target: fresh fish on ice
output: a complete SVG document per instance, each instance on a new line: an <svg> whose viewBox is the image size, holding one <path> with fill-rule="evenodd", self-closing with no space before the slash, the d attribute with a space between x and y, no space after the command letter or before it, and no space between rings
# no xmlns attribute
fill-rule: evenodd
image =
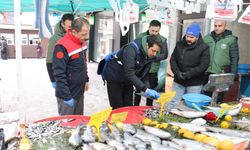
<svg viewBox="0 0 250 150"><path fill-rule="evenodd" d="M218 149L212 146L204 143L203 143L191 140L185 139L172 139L172 141L176 143L180 146L185 150L216 150Z"/></svg>
<svg viewBox="0 0 250 150"><path fill-rule="evenodd" d="M150 143L151 141L155 141L156 142L161 143L161 139L158 137L154 135L148 133L140 129L137 129L137 133L133 136L140 139L142 140L142 141Z"/></svg>
<svg viewBox="0 0 250 150"><path fill-rule="evenodd" d="M169 146L163 145L154 141L151 141L151 149L154 150L177 150L174 148Z"/></svg>
<svg viewBox="0 0 250 150"><path fill-rule="evenodd" d="M216 133L220 133L225 135L237 137L246 138L250 139L250 132L244 131L238 131L240 130L235 131L237 130L227 129L212 127L207 127L209 126L205 127L208 131L211 131Z"/></svg>
<svg viewBox="0 0 250 150"><path fill-rule="evenodd" d="M167 132L160 129L148 126L146 126L144 125L143 127L145 131L158 137L162 139L167 139L171 137L171 134Z"/></svg>
<svg viewBox="0 0 250 150"><path fill-rule="evenodd" d="M233 142L234 144L238 144L244 141L248 141L249 140L250 142L250 139L237 137L233 136L224 135L220 133L205 132L201 132L201 133L206 135L209 136L217 138L219 140L229 140Z"/></svg>
<svg viewBox="0 0 250 150"><path fill-rule="evenodd" d="M177 150L181 150L184 149L177 144L171 141L169 141L163 140L162 143L162 145L168 146L173 148Z"/></svg>
<svg viewBox="0 0 250 150"><path fill-rule="evenodd" d="M81 137L79 133L80 133L80 126L82 125L78 125L75 131L74 130L69 139L69 142L72 146L77 147L82 143L82 141Z"/></svg>
<svg viewBox="0 0 250 150"><path fill-rule="evenodd" d="M96 142L97 140L97 136L93 131L93 127L89 127L89 125L84 132L84 133L81 137L83 141L87 143L92 142Z"/></svg>
<svg viewBox="0 0 250 150"><path fill-rule="evenodd" d="M125 150L125 146L121 143L117 141L113 140L109 140L105 142L107 143L107 145L111 146L116 148L116 150Z"/></svg>
<svg viewBox="0 0 250 150"><path fill-rule="evenodd" d="M208 113L204 112L192 111L180 111L176 109L171 109L170 112L176 115L187 118L196 118L203 117Z"/></svg>
<svg viewBox="0 0 250 150"><path fill-rule="evenodd" d="M110 135L113 139L119 142L122 142L123 141L123 137L122 134L115 124L112 124L112 127Z"/></svg>
<svg viewBox="0 0 250 150"><path fill-rule="evenodd" d="M207 131L205 127L192 124L188 123L185 123L173 122L168 123L176 126L180 126L178 127L183 128L193 132L203 132Z"/></svg>
<svg viewBox="0 0 250 150"><path fill-rule="evenodd" d="M133 125L129 124L124 124L123 128L123 132L127 132L133 134L133 136L136 132L136 129Z"/></svg>
<svg viewBox="0 0 250 150"><path fill-rule="evenodd" d="M123 142L125 146L131 145L135 145L143 143L143 141L133 136L129 133L125 132L124 135L124 141Z"/></svg>
<svg viewBox="0 0 250 150"><path fill-rule="evenodd" d="M88 145L95 150L116 150L116 148L112 146L107 145L102 143L95 142L93 143L89 143Z"/></svg>

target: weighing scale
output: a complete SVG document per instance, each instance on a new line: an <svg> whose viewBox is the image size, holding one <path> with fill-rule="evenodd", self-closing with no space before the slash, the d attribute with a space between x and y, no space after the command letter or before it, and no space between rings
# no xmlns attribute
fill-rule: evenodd
<svg viewBox="0 0 250 150"><path fill-rule="evenodd" d="M213 92L212 96L212 100L210 105L213 106L217 103L217 101L218 93L221 92L228 91L230 87L234 82L234 74L230 73L224 73L220 74L210 74L208 82L203 88L204 91L208 91Z"/></svg>

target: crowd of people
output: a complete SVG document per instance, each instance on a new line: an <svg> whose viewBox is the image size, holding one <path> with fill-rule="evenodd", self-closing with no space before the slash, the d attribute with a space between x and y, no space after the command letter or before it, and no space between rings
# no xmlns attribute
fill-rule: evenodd
<svg viewBox="0 0 250 150"><path fill-rule="evenodd" d="M114 51L106 56L101 62L98 67L98 71L102 76L107 86L107 90L110 106L114 109L126 106L140 105L141 95L147 98L146 106L153 106L153 100L160 98L160 93L156 90L157 84L160 61L168 59L168 50L167 39L160 34L161 24L158 20L152 20L147 31L141 34L134 40L121 47L119 51ZM226 29L227 25L226 21L216 20L214 24L214 30L203 38L201 34L201 28L199 24L195 23L189 25L182 40L177 42L170 59L170 63L171 69L174 75L174 81L171 89L177 93L168 106L168 110L174 108L181 100L184 93L201 93L203 85L206 83L210 74L227 73L234 73L237 81L237 69L239 58L239 51L237 39L230 31ZM70 14L64 14L60 22L56 25L54 34L49 41L46 62L48 72L52 86L55 88L55 93L57 100L59 115L83 115L84 111L84 93L89 87L88 83L89 79L87 69L86 57L87 43L89 36L90 26L87 20L83 18L78 18L74 19L74 15Z"/></svg>

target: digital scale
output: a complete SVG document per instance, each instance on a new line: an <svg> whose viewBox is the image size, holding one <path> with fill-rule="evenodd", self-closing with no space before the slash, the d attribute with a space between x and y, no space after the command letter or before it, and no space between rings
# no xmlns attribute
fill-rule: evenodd
<svg viewBox="0 0 250 150"><path fill-rule="evenodd" d="M228 91L230 87L234 82L234 74L232 73L224 73L220 74L210 74L208 82L203 88L204 91L208 91L213 92L212 96L212 100L210 105L213 106L217 103L217 99L219 92L221 92Z"/></svg>

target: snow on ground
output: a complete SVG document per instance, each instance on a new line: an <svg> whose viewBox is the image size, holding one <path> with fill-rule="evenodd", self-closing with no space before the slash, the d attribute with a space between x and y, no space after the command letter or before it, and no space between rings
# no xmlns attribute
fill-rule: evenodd
<svg viewBox="0 0 250 150"><path fill-rule="evenodd" d="M0 58L0 79L1 77L0 86L0 105L1 111L7 112L8 111L18 111L20 115L20 118L24 118L26 115L26 121L30 122L58 115L57 112L56 100L53 87L51 85L47 72L45 59L22 59L21 63L22 77L21 83L22 87L18 89L18 82L17 78L16 59L2 60ZM100 76L96 74L97 67L98 63L88 63L88 69L90 80L90 87L89 91L85 93L85 115L89 116L94 113L109 107L109 103L107 97L106 86L103 86L103 82Z"/></svg>

